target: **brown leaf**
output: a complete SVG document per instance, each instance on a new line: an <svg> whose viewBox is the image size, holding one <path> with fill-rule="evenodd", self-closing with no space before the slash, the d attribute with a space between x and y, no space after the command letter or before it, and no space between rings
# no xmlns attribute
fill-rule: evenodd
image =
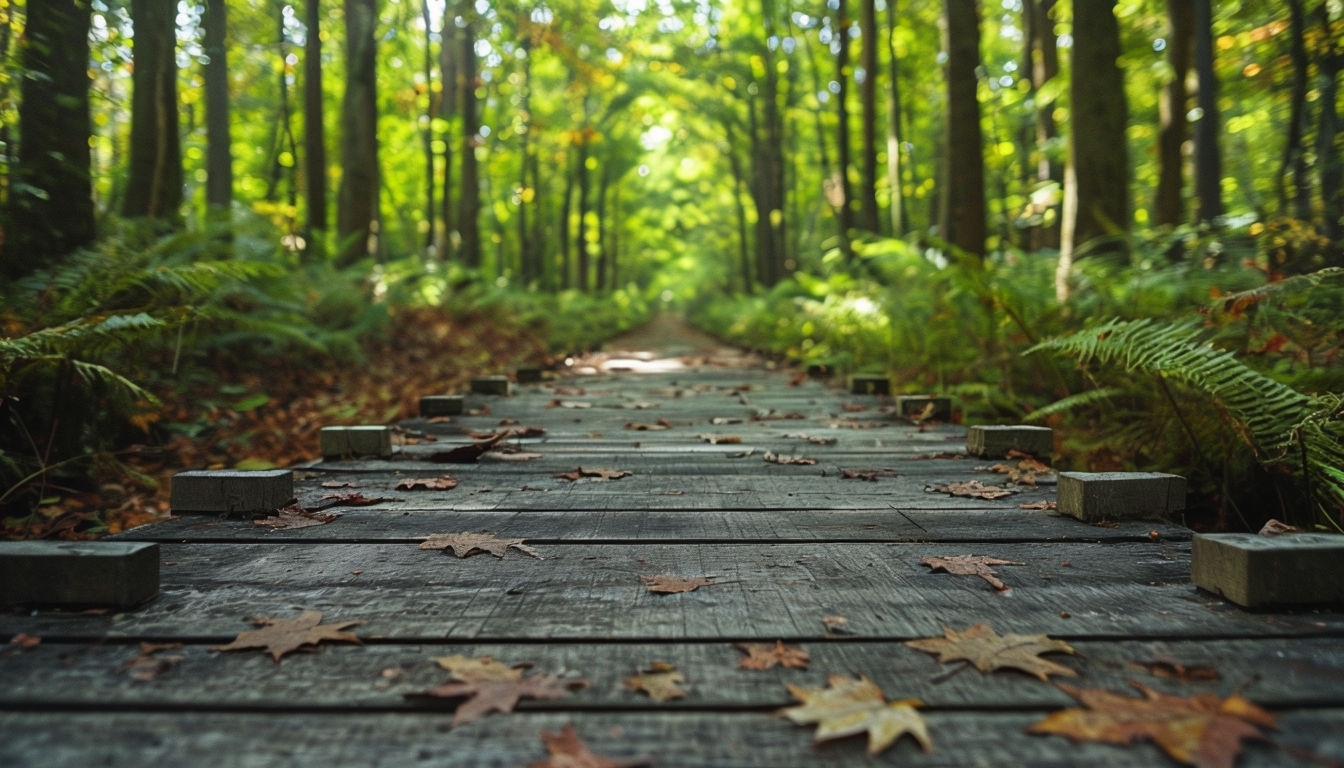
<svg viewBox="0 0 1344 768"><path fill-rule="evenodd" d="M925 492L939 492L961 497L988 499L997 499L1012 495L1016 491L999 486L986 486L978 480L930 486L925 488Z"/></svg>
<svg viewBox="0 0 1344 768"><path fill-rule="evenodd" d="M983 673L1003 668L1017 669L1046 682L1048 675L1076 677L1076 672L1070 668L1038 657L1043 653L1075 653L1074 649L1065 642L1038 635L1009 634L1001 636L986 624L975 624L963 632L945 627L944 637L921 638L905 642L906 646L939 656L939 662L968 661Z"/></svg>
<svg viewBox="0 0 1344 768"><path fill-rule="evenodd" d="M716 445L725 444L742 444L742 437L734 435L724 435L700 434L699 439L710 444Z"/></svg>
<svg viewBox="0 0 1344 768"><path fill-rule="evenodd" d="M252 521L254 525L270 528L271 530L296 529L322 525L340 517L337 513L319 513L306 510L296 502L280 509L273 514L264 518L259 518Z"/></svg>
<svg viewBox="0 0 1344 768"><path fill-rule="evenodd" d="M435 452L428 457L428 461L439 463L474 463L485 453L493 448L509 436L510 432L506 431L495 434L486 440L461 446L445 451Z"/></svg>
<svg viewBox="0 0 1344 768"><path fill-rule="evenodd" d="M940 571L957 575L974 575L982 578L997 590L1002 591L1009 589L1008 585L1001 581L990 566L999 565L1024 565L1024 563L1004 560L983 556L961 555L946 557L932 556L921 559L920 563L929 567L935 572Z"/></svg>
<svg viewBox="0 0 1344 768"><path fill-rule="evenodd" d="M551 700L564 698L570 691L587 686L587 680L557 677L546 673L515 679L488 679L471 682L451 682L412 694L405 694L409 698L428 697L448 699L466 698L456 709L452 725L456 726L476 720L492 711L510 713L520 699L542 699Z"/></svg>
<svg viewBox="0 0 1344 768"><path fill-rule="evenodd" d="M344 494L326 494L319 498L320 503L308 511L315 511L344 506L370 506L396 500L389 497L368 497L360 493L348 493Z"/></svg>
<svg viewBox="0 0 1344 768"><path fill-rule="evenodd" d="M715 417L710 420L711 425L728 425L741 424L744 420L739 417Z"/></svg>
<svg viewBox="0 0 1344 768"><path fill-rule="evenodd" d="M566 724L560 733L541 731L540 736L550 756L545 761L535 761L529 764L529 768L638 768L652 766L652 759L643 757L627 760L616 760L592 753L579 737L571 724Z"/></svg>
<svg viewBox="0 0 1344 768"><path fill-rule="evenodd" d="M634 676L625 678L624 684L632 690L645 692L652 700L661 701L683 698L688 694L681 686L685 684L684 675L668 662L655 661L645 670Z"/></svg>
<svg viewBox="0 0 1344 768"><path fill-rule="evenodd" d="M739 667L744 669L765 670L778 665L786 668L807 669L810 661L810 654L801 647L787 646L778 640L775 645L755 643L737 643L733 646L748 654L739 660Z"/></svg>
<svg viewBox="0 0 1344 768"><path fill-rule="evenodd" d="M602 480L612 480L632 476L632 472L624 470L608 469L585 469L577 466L575 469L565 473L556 474L555 478L576 481L586 478Z"/></svg>
<svg viewBox="0 0 1344 768"><path fill-rule="evenodd" d="M832 633L837 634L851 634L854 632L848 628L848 621L846 617L837 615L825 615L821 620L828 634Z"/></svg>
<svg viewBox="0 0 1344 768"><path fill-rule="evenodd" d="M30 650L40 645L42 640L39 636L23 633L18 633L9 640L9 645L20 650Z"/></svg>
<svg viewBox="0 0 1344 768"><path fill-rule="evenodd" d="M763 457L766 462L784 465L813 465L817 464L817 460L805 457L789 456L785 456L766 451Z"/></svg>
<svg viewBox="0 0 1344 768"><path fill-rule="evenodd" d="M1183 682L1215 682L1221 679L1218 671L1212 667L1199 665L1190 666L1167 660L1159 659L1145 662L1130 662L1131 666L1143 669L1153 676L1162 678L1177 679Z"/></svg>
<svg viewBox="0 0 1344 768"><path fill-rule="evenodd" d="M896 470L888 469L854 469L840 468L839 472L842 479L853 479L874 482L880 477L896 477L900 475Z"/></svg>
<svg viewBox="0 0 1344 768"><path fill-rule="evenodd" d="M458 486L459 481L449 475L443 475L438 477L428 478L406 478L396 483L395 490L450 490Z"/></svg>
<svg viewBox="0 0 1344 768"><path fill-rule="evenodd" d="M450 550L457 558L465 558L475 554L485 552L502 559L510 548L537 559L544 559L536 550L523 544L524 538L500 539L489 533L464 532L455 534L432 534L419 544L419 550Z"/></svg>
<svg viewBox="0 0 1344 768"><path fill-rule="evenodd" d="M827 446L836 444L839 438L797 433L793 434L785 434L783 439L790 439L803 440L813 444Z"/></svg>
<svg viewBox="0 0 1344 768"><path fill-rule="evenodd" d="M538 452L492 450L482 455L482 458L498 461L513 462L523 462L541 459L544 455Z"/></svg>
<svg viewBox="0 0 1344 768"><path fill-rule="evenodd" d="M628 422L623 426L627 429L638 431L660 431L669 429L673 426L666 418L661 418L653 423L633 422Z"/></svg>
<svg viewBox="0 0 1344 768"><path fill-rule="evenodd" d="M592 407L592 403L585 401L576 401L564 400L557 398L547 403L545 407L550 408L581 409L587 409Z"/></svg>
<svg viewBox="0 0 1344 768"><path fill-rule="evenodd" d="M1301 528L1283 522L1277 519L1269 519L1258 532L1258 535L1268 537L1300 532Z"/></svg>
<svg viewBox="0 0 1344 768"><path fill-rule="evenodd" d="M642 575L640 577L650 592L661 594L681 593L694 591L700 587L714 585L713 576L681 577L669 575L648 576Z"/></svg>
<svg viewBox="0 0 1344 768"><path fill-rule="evenodd" d="M137 682L149 682L155 680L158 676L171 670L185 658L181 655L174 655L156 656L161 651L179 649L183 647L182 643L153 643L141 642L138 654L122 664L120 668L129 671L130 677Z"/></svg>
<svg viewBox="0 0 1344 768"><path fill-rule="evenodd" d="M864 404L849 402L841 403L841 411L848 413L853 413L864 412L868 410L869 406Z"/></svg>
<svg viewBox="0 0 1344 768"><path fill-rule="evenodd" d="M1030 510L1053 510L1057 509L1057 502L1054 500L1040 500L1035 502L1023 503L1019 505L1019 509Z"/></svg>
<svg viewBox="0 0 1344 768"><path fill-rule="evenodd" d="M932 752L933 746L925 722L915 709L922 704L916 700L886 701L880 689L865 676L830 675L827 688L809 688L793 685L786 686L791 695L804 704L780 710L776 714L787 718L797 724L819 724L814 736L814 743L868 732L868 755L878 755L907 732L917 740L925 752Z"/></svg>
<svg viewBox="0 0 1344 768"><path fill-rule="evenodd" d="M489 681L511 681L521 680L526 668L531 667L529 663L510 665L494 660L492 656L468 657L458 654L434 658L436 664L449 672L456 681L467 683L475 683Z"/></svg>
<svg viewBox="0 0 1344 768"><path fill-rule="evenodd" d="M1079 702L1084 707L1056 711L1029 728L1026 732L1064 735L1076 741L1093 741L1122 745L1141 739L1150 739L1176 761L1202 768L1232 768L1244 739L1263 737L1259 727L1275 728L1275 717L1237 694L1223 700L1210 693L1186 698L1160 693L1138 683L1130 683L1144 695L1138 698L1102 689L1081 688L1060 684L1059 688Z"/></svg>
<svg viewBox="0 0 1344 768"><path fill-rule="evenodd" d="M353 633L344 630L359 623L359 619L321 626L322 613L318 611L304 611L297 617L286 619L264 618L254 621L261 629L241 632L233 641L225 645L210 647L216 651L231 651L264 648L277 663L283 656L296 651L311 652L317 649L318 644L326 640L363 644Z"/></svg>

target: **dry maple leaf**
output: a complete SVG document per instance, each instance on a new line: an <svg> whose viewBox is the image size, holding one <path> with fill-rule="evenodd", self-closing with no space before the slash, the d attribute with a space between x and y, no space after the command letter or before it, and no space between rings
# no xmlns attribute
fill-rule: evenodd
<svg viewBox="0 0 1344 768"><path fill-rule="evenodd" d="M456 479L448 475L431 478L407 478L400 481L395 486L395 490L450 490L456 487L459 483Z"/></svg>
<svg viewBox="0 0 1344 768"><path fill-rule="evenodd" d="M666 418L659 418L655 423L635 422L628 422L623 426L627 429L638 431L660 431L669 429L673 426Z"/></svg>
<svg viewBox="0 0 1344 768"><path fill-rule="evenodd" d="M784 465L813 465L817 464L817 460L805 457L791 456L784 456L766 450L763 457L766 462Z"/></svg>
<svg viewBox="0 0 1344 768"><path fill-rule="evenodd" d="M1019 508L1025 510L1053 510L1057 509L1057 502L1054 500L1040 500L1038 501L1019 504Z"/></svg>
<svg viewBox="0 0 1344 768"><path fill-rule="evenodd" d="M963 631L944 627L944 637L921 638L905 642L906 646L939 656L938 662L968 661L983 673L1003 668L1017 669L1046 682L1048 675L1076 676L1076 672L1070 668L1038 657L1043 653L1075 653L1074 649L1065 642L1042 635L998 634L988 625L976 624Z"/></svg>
<svg viewBox="0 0 1344 768"><path fill-rule="evenodd" d="M571 724L566 724L560 733L540 732L540 737L548 750L549 758L543 761L535 761L529 764L529 768L638 768L652 765L652 759L645 757L639 757L629 760L618 760L594 754L580 738Z"/></svg>
<svg viewBox="0 0 1344 768"><path fill-rule="evenodd" d="M727 444L742 444L742 437L734 435L723 435L701 434L698 436L701 441L714 445Z"/></svg>
<svg viewBox="0 0 1344 768"><path fill-rule="evenodd" d="M984 485L977 480L962 482L941 485L932 485L925 488L925 492L938 492L960 497L987 499L991 500L1011 496L1017 491L999 486Z"/></svg>
<svg viewBox="0 0 1344 768"><path fill-rule="evenodd" d="M468 657L458 654L448 656L436 657L434 660L440 667L448 671L457 682L472 683L488 681L520 680L526 668L530 667L529 662L512 665L497 661L490 655L478 657Z"/></svg>
<svg viewBox="0 0 1344 768"><path fill-rule="evenodd" d="M1263 737L1259 727L1276 727L1276 717L1237 694L1223 700L1211 693L1186 698L1160 693L1138 683L1130 683L1144 695L1138 698L1102 689L1079 688L1062 684L1057 686L1085 707L1057 711L1028 728L1026 732L1064 735L1076 741L1093 741L1123 745L1142 738L1150 739L1171 757L1183 763L1201 768L1232 768L1243 739Z"/></svg>
<svg viewBox="0 0 1344 768"><path fill-rule="evenodd" d="M624 684L632 690L645 692L652 700L661 701L683 698L687 695L687 691L681 687L685 682L683 674L668 662L655 661L645 670L636 675L625 678Z"/></svg>
<svg viewBox="0 0 1344 768"><path fill-rule="evenodd" d="M468 444L444 451L435 452L429 456L428 461L439 463L474 463L485 453L493 448L508 437L510 433L506 431L494 434L484 441Z"/></svg>
<svg viewBox="0 0 1344 768"><path fill-rule="evenodd" d="M585 469L581 467L577 467L569 472L556 474L555 478L576 481L585 478L604 480L612 480L632 476L632 472L624 470L608 469Z"/></svg>
<svg viewBox="0 0 1344 768"><path fill-rule="evenodd" d="M982 578L998 591L1007 591L1009 586L999 579L991 566L998 565L1025 565L1022 563L983 556L961 555L946 557L932 556L921 559L920 563L929 567L935 572L940 571L957 575L974 575Z"/></svg>
<svg viewBox="0 0 1344 768"><path fill-rule="evenodd" d="M776 714L787 718L796 724L819 724L814 736L814 743L868 732L868 755L878 755L907 732L918 741L925 752L930 752L933 748L926 724L915 708L922 703L916 700L886 701L880 689L865 676L830 675L827 688L807 688L790 684L787 688L792 696L804 704L780 710Z"/></svg>
<svg viewBox="0 0 1344 768"><path fill-rule="evenodd" d="M428 697L448 699L466 698L456 709L452 725L456 726L476 720L492 711L511 713L520 699L559 699L568 695L570 691L587 686L587 680L559 677L545 673L528 677L500 680L488 679L471 682L450 682L418 693L406 694L408 698Z"/></svg>
<svg viewBox="0 0 1344 768"><path fill-rule="evenodd" d="M324 625L320 624L323 614L319 611L304 611L299 616L286 619L264 618L254 621L260 629L241 632L233 641L225 645L210 647L215 651L231 651L264 648L277 663L285 655L295 651L314 652L318 644L326 640L348 642L362 645L362 641L353 634L344 630L359 623L359 619Z"/></svg>
<svg viewBox="0 0 1344 768"><path fill-rule="evenodd" d="M681 577L669 575L648 576L642 575L640 577L650 592L661 594L681 593L694 591L700 587L714 585L713 576Z"/></svg>
<svg viewBox="0 0 1344 768"><path fill-rule="evenodd" d="M272 515L262 518L255 519L251 522L257 526L267 527L272 530L295 529L323 525L341 516L337 513L319 513L307 510L296 503L279 509Z"/></svg>
<svg viewBox="0 0 1344 768"><path fill-rule="evenodd" d="M765 670L778 665L786 668L807 669L810 661L810 654L801 647L787 646L778 640L775 645L752 643L737 643L733 646L748 654L739 660L739 667L744 669Z"/></svg>
<svg viewBox="0 0 1344 768"><path fill-rule="evenodd" d="M545 559L533 548L525 545L522 538L500 539L489 533L464 532L456 534L432 534L419 544L419 549L430 550L450 550L457 558L465 558L475 554L485 552L502 559L510 548L537 559Z"/></svg>

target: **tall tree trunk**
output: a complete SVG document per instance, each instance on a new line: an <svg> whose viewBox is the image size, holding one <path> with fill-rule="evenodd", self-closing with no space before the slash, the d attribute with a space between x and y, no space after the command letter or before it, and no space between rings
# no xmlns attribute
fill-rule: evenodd
<svg viewBox="0 0 1344 768"><path fill-rule="evenodd" d="M54 266L60 258L95 239L95 217L90 169L90 81L88 77L90 6L82 0L52 0L29 4L21 62L27 75L22 81L19 126L18 188L11 190L7 244L0 258L0 270L12 277L22 276L44 266Z"/></svg>
<svg viewBox="0 0 1344 768"><path fill-rule="evenodd" d="M529 173L533 166L535 152L531 142L532 127L531 110L531 72L532 46L529 39L525 38L520 45L524 55L521 66L519 117L521 127L519 152L520 160L518 187L516 193L518 211L516 230L518 240L521 282L526 286L541 276L535 247L532 242L529 221L529 214L536 199L536 190L529 181Z"/></svg>
<svg viewBox="0 0 1344 768"><path fill-rule="evenodd" d="M731 172L735 218L738 243L738 262L742 282L741 289L744 294L753 292L753 273L748 228L747 209L743 199L744 187L748 186L747 173L736 147L736 138L732 123L725 121L725 145L721 152L728 157Z"/></svg>
<svg viewBox="0 0 1344 768"><path fill-rule="evenodd" d="M953 247L966 253L984 255L986 235L986 208L984 182L983 144L980 126L977 70L980 65L979 43L980 39L979 20L976 0L945 0L944 29L944 48L948 57L946 69L948 110L946 121L947 150L944 154L945 177L942 185L939 224L940 235Z"/></svg>
<svg viewBox="0 0 1344 768"><path fill-rule="evenodd" d="M908 214L904 200L902 161L902 120L903 108L900 85L899 60L894 45L898 17L896 0L887 0L888 70L887 95L887 129L886 136L888 185L891 191L890 216L892 235L900 236L909 230Z"/></svg>
<svg viewBox="0 0 1344 768"><path fill-rule="evenodd" d="M588 128L585 124L579 146L578 160L575 167L577 190L577 229L575 235L574 245L576 256L576 287L580 292L587 293L590 289L591 255L589 245L589 223L591 174L588 165L590 152Z"/></svg>
<svg viewBox="0 0 1344 768"><path fill-rule="evenodd" d="M1334 265L1339 266L1340 256L1344 256L1344 195L1344 159L1341 155L1339 138L1341 127L1341 119L1338 111L1339 77L1344 68L1344 48L1333 34L1328 5L1323 1L1316 9L1324 40L1335 40L1334 44L1326 46L1318 62L1318 123L1316 147L1319 182L1323 207L1322 233L1335 244L1336 258Z"/></svg>
<svg viewBox="0 0 1344 768"><path fill-rule="evenodd" d="M1129 175L1126 130L1128 120L1123 75L1117 63L1120 53L1119 32L1114 10L1115 0L1091 0L1074 5L1074 44L1072 50L1073 73L1070 81L1071 117L1064 191L1061 251L1055 281L1057 299L1062 303L1068 300L1071 269L1080 247L1105 236L1112 239L1091 244L1097 251L1125 251L1130 219L1128 189Z"/></svg>
<svg viewBox="0 0 1344 768"><path fill-rule="evenodd" d="M860 88L861 120L860 181L858 228L875 233L880 229L877 197L878 155L877 131L880 120L877 111L877 90L879 61L878 50L880 44L878 38L876 4L875 0L861 0L860 28L862 41L861 64L864 75Z"/></svg>
<svg viewBox="0 0 1344 768"><path fill-rule="evenodd" d="M1305 44L1306 28L1303 0L1286 0L1289 13L1289 52L1292 65L1292 79L1289 95L1290 113L1286 131L1286 141L1277 180L1277 187L1280 210L1306 222L1311 217L1310 188L1307 169L1304 139L1306 122L1306 102L1310 64ZM1289 201L1288 180L1291 176L1292 186L1291 205Z"/></svg>
<svg viewBox="0 0 1344 768"><path fill-rule="evenodd" d="M347 34L346 45L347 74L342 113L341 159L343 170L338 197L337 226L341 247L338 263L346 267L376 252L375 244L379 185L376 86L376 55L375 26L378 15L377 0L345 0Z"/></svg>
<svg viewBox="0 0 1344 768"><path fill-rule="evenodd" d="M831 181L831 202L837 218L837 227L841 250L847 264L852 262L854 257L850 237L854 226L853 197L848 171L852 162L848 97L851 68L849 61L849 33L850 23L847 13L845 0L835 0L835 39L832 44L835 50L836 106L837 127L836 132L837 160L836 172Z"/></svg>
<svg viewBox="0 0 1344 768"><path fill-rule="evenodd" d="M767 45L763 47L764 73L759 85L760 90L762 131L758 145L758 184L756 189L758 214L758 243L763 263L760 276L764 285L773 286L782 278L786 264L790 262L786 241L785 190L785 166L783 154L785 141L783 116L779 104L780 93L779 76L774 54ZM776 33L774 0L761 0L764 31L767 40Z"/></svg>
<svg viewBox="0 0 1344 768"><path fill-rule="evenodd" d="M1056 106L1053 98L1047 103L1040 102L1044 87L1059 74L1059 66L1057 42L1052 15L1056 0L1025 0L1023 11L1027 59L1024 63L1024 70L1029 75L1031 96L1034 103L1035 183L1038 193L1031 202L1031 216L1040 216L1040 224L1031 227L1029 247L1033 250L1058 248L1060 243L1060 217L1054 208L1059 198L1057 192L1063 181L1062 164L1055 161L1052 150L1059 132L1053 116Z"/></svg>
<svg viewBox="0 0 1344 768"><path fill-rule="evenodd" d="M446 2L442 26L439 61L441 92L438 117L448 126L455 117L459 107L460 91L458 58L460 47L457 43L457 37L460 33L456 23L455 4ZM454 216L456 196L453 168L454 162L453 136L446 130L442 140L442 172L439 216L444 239L440 249L441 258L456 251L458 239Z"/></svg>
<svg viewBox="0 0 1344 768"><path fill-rule="evenodd" d="M477 65L475 49L476 39L475 30L476 26L475 9L465 1L461 6L464 23L459 32L459 102L458 109L461 123L460 182L457 223L460 238L458 251L461 262L470 268L481 267L481 251L479 222L480 204L480 180L477 148L480 138L480 123L476 93Z"/></svg>
<svg viewBox="0 0 1344 768"><path fill-rule="evenodd" d="M1159 102L1159 124L1158 141L1159 179L1152 215L1152 222L1158 226L1174 227L1186 221L1183 193L1184 185L1184 147L1188 137L1188 97L1187 80L1193 56L1194 30L1194 9L1189 0L1166 0L1170 31L1167 37L1167 59L1173 73L1162 92Z"/></svg>
<svg viewBox="0 0 1344 768"><path fill-rule="evenodd" d="M304 119L304 164L307 195L307 253L319 257L325 253L325 234L329 227L328 206L328 179L322 75L320 28L321 0L305 0L305 35L303 103Z"/></svg>
<svg viewBox="0 0 1344 768"><path fill-rule="evenodd" d="M204 66L204 79L207 145L206 156L206 201L208 211L213 210L215 216L227 224L233 197L233 180L229 104L229 91L226 38L227 30L227 0L206 0L202 21L204 38L203 48L208 60Z"/></svg>
<svg viewBox="0 0 1344 768"><path fill-rule="evenodd" d="M1195 50L1195 64L1198 77L1198 102L1200 117L1195 126L1195 196L1197 202L1194 217L1197 222L1214 222L1224 214L1221 186L1222 182L1221 152L1219 146L1221 130L1221 117L1218 102L1219 85L1214 67L1214 51L1212 27L1212 0L1193 0L1196 31Z"/></svg>
<svg viewBox="0 0 1344 768"><path fill-rule="evenodd" d="M424 79L426 96L424 122L421 132L423 161L425 165L424 194L424 212L425 230L424 249L427 254L434 252L438 241L436 223L438 218L437 199L437 179L433 127L438 107L434 87L435 58L433 44L433 22L430 0L424 0L421 4L422 22L425 28L424 47L421 73Z"/></svg>
<svg viewBox="0 0 1344 768"><path fill-rule="evenodd" d="M133 40L132 107L129 176L122 214L129 218L147 217L175 224L179 222L183 190L183 176L180 139L178 127L177 68L175 53L176 29L176 4L164 0L131 0L131 13L136 33Z"/></svg>

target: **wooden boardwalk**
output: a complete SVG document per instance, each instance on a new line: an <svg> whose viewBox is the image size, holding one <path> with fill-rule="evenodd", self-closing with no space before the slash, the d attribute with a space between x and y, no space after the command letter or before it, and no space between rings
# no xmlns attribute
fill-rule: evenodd
<svg viewBox="0 0 1344 768"><path fill-rule="evenodd" d="M0 650L0 766L523 766L547 756L539 734L570 724L594 752L616 758L648 756L667 768L868 765L1174 765L1150 742L1120 747L1025 733L1025 728L1074 702L1059 688L1012 669L987 674L943 664L903 643L984 622L1000 633L1046 634L1071 644L1078 654L1046 656L1078 672L1073 684L1133 693L1129 680L1175 695L1240 693L1279 718L1267 741L1248 741L1237 765L1344 765L1344 613L1252 613L1195 590L1189 582L1190 533L1174 525L1145 523L1093 526L1024 506L1054 498L1048 482L999 500L954 497L928 489L956 481L1004 482L963 457L964 432L956 426L918 427L885 414L881 398L857 396L734 358L726 366L699 357L685 366L607 362L611 372L523 386L511 397L470 396L476 415L401 424L408 441L393 460L331 461L302 471L299 502L312 509L334 492L386 498L374 506L330 508L340 517L324 525L274 532L245 520L192 516L133 531L122 539L162 543L162 593L142 608L115 614L0 614L0 639L24 633L43 639L36 648ZM927 754L908 736L877 756L866 756L863 736L813 745L813 730L772 714L795 703L785 685L823 687L831 674L867 675L889 699L919 699L935 749ZM521 700L514 710L450 726L460 700L414 696L450 680L436 657L484 655L574 684L565 698ZM326 623L350 622L363 644L331 643L275 661L262 652L214 652L262 616L289 617L320 610ZM481 433L525 426L546 432L506 442L539 458L448 465L427 460ZM518 550L460 558L418 546L425 536L465 531L523 540L542 560ZM734 643L776 643L802 646L810 655L808 669L742 670ZM933 572L922 558L976 554L1015 562L996 568L1009 590L997 591L981 578ZM659 702L624 681L658 662L670 664L684 677L685 696ZM655 594L641 576L713 577L692 593ZM398 482L449 474L460 482L447 490L398 490ZM579 468L629 471L618 479L556 477ZM767 454L815 459L816 465L770 463ZM842 478L842 469L878 470L873 481ZM144 655L141 643L182 644Z"/></svg>

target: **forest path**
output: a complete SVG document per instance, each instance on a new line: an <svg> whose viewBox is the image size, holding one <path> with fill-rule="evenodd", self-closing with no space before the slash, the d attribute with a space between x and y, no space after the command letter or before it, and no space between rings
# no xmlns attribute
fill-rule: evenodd
<svg viewBox="0 0 1344 768"><path fill-rule="evenodd" d="M28 612L0 615L0 637L40 636L39 646L0 650L0 765L311 766L522 766L545 758L541 734L570 725L598 755L655 757L666 768L811 768L841 765L1162 765L1166 759L1148 742L1125 748L1025 733L1027 727L1073 701L1063 690L1017 671L982 672L939 663L904 642L986 623L1000 634L1049 634L1077 652L1048 656L1078 675L1065 681L1133 696L1130 679L1177 696L1242 694L1279 717L1270 741L1248 741L1239 765L1297 765L1308 755L1344 762L1344 616L1331 612L1249 613L1192 588L1189 531L1170 524L1089 525L1048 511L1053 485L1010 486L1006 499L948 495L937 487L967 481L1007 485L980 462L960 456L966 433L958 425L914 424L894 416L889 398L855 394L761 363L663 317L554 379L520 386L509 396L468 395L463 416L403 421L392 457L322 461L295 473L299 503L337 516L321 525L271 530L248 519L188 514L117 538L159 543L162 567L160 596L135 610L97 613ZM812 729L773 715L794 702L789 685L820 689L832 674L868 676L889 700L920 699L935 751L904 737L878 756L867 756L862 736L814 746ZM320 610L326 623L350 622L363 644L331 643L275 661L263 652L217 652L260 616L285 618ZM471 701L517 711L473 715L464 698L423 695L449 680L448 666L484 656L526 669L537 696L514 703L496 687ZM419 547L430 534L488 533L515 546L463 558ZM775 648L777 642L807 651L806 668L743 669L741 642ZM933 571L923 559L963 555L997 558L1001 591L984 579ZM468 463L444 463L444 454L505 430L505 448ZM657 687L658 669L680 678L680 694ZM660 593L650 588L679 580L686 592ZM354 507L352 493L377 502Z"/></svg>

